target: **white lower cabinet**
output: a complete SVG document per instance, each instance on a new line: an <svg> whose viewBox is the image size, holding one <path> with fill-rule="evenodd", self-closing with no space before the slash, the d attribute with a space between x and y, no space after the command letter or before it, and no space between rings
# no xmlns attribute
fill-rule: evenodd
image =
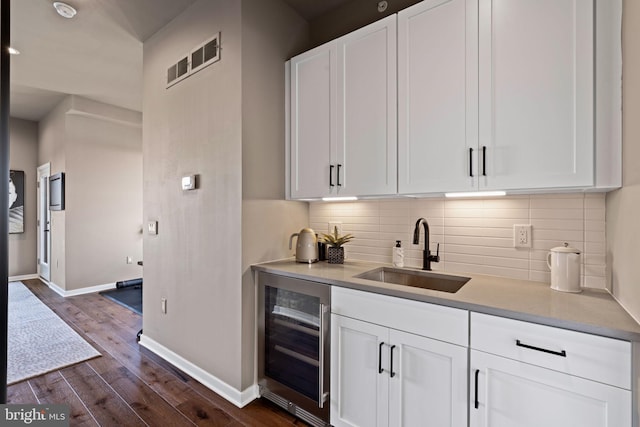
<svg viewBox="0 0 640 427"><path fill-rule="evenodd" d="M375 427L392 426L442 426L461 427L467 426L467 371L468 351L467 347L442 341L380 325L380 318L370 319L373 323L333 313L331 321L332 326L331 377L331 424L336 427L345 426ZM409 306L407 312L390 310L380 316L404 317L412 310ZM428 313L431 304L406 301L412 305L422 305ZM340 311L341 303L332 295L332 306ZM449 309L460 312L461 319L468 315L464 310ZM383 296L391 301L400 299ZM420 319L414 319L417 325L421 325ZM374 295L380 303L381 295ZM427 328L435 327L431 323Z"/></svg>
<svg viewBox="0 0 640 427"><path fill-rule="evenodd" d="M631 392L626 390L498 356L471 350L471 394L470 427L541 427L616 427L631 426Z"/></svg>
<svg viewBox="0 0 640 427"><path fill-rule="evenodd" d="M470 427L630 427L632 423L632 393L630 389L631 367L631 348L628 342L492 316L471 313L470 403Z"/></svg>

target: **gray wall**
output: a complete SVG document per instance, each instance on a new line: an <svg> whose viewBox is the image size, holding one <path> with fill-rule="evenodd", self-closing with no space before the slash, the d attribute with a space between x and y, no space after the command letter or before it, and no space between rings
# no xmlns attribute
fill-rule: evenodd
<svg viewBox="0 0 640 427"><path fill-rule="evenodd" d="M66 148L65 144L66 138L66 113L71 107L71 97L67 97L39 122L38 166L49 162L51 166L50 172L52 175L66 170ZM51 248L50 265L50 282L64 289L66 281L65 225L66 211L52 211L50 227Z"/></svg>
<svg viewBox="0 0 640 427"><path fill-rule="evenodd" d="M610 287L614 295L636 320L640 321L640 280L638 276L638 263L640 235L640 221L638 221L640 210L640 168L637 164L640 160L640 123L638 119L640 112L640 3L634 0L624 0L623 5L623 166L623 188L607 195L607 230L606 228L608 263L610 270Z"/></svg>
<svg viewBox="0 0 640 427"><path fill-rule="evenodd" d="M135 262L142 259L142 154L141 114L78 97L72 96L67 98L40 123L40 153L39 164L51 162L51 173L65 172L65 210L52 212L51 238L52 242L51 282L66 291L76 291L83 288L114 283L118 281L142 276L142 270ZM127 255L132 258L133 264L126 264Z"/></svg>
<svg viewBox="0 0 640 427"><path fill-rule="evenodd" d="M249 267L251 263L289 256L287 236L307 224L309 207L304 203L284 202L284 62L307 38L306 23L278 0L226 0L214 2L201 0L144 43L144 143L144 219L159 221L159 235L144 237L144 334L239 391L253 384L255 306L254 289ZM167 89L163 86L166 68L182 54L217 32L221 32L221 60ZM186 174L199 174L199 189L189 192L180 191L180 177ZM160 300L167 297L167 314L161 314Z"/></svg>
<svg viewBox="0 0 640 427"><path fill-rule="evenodd" d="M235 388L240 389L241 327L241 216L242 212L241 45L241 2L236 0L200 0L144 43L143 107L144 219L159 221L158 236L144 235L144 277L143 326L145 336L159 343ZM164 80L168 66L219 30L221 34L221 60L166 90ZM199 189L183 193L180 178L187 174L199 174ZM161 298L167 298L167 314L160 311Z"/></svg>
<svg viewBox="0 0 640 427"><path fill-rule="evenodd" d="M14 118L10 118L9 124L10 140L10 169L24 171L25 175L24 202L24 233L16 234L10 234L8 239L9 257L9 277L15 276L32 275L37 273L37 261L36 202L37 192L36 188L38 159L38 126L36 122Z"/></svg>
<svg viewBox="0 0 640 427"><path fill-rule="evenodd" d="M243 283L242 311L243 333L242 354L243 358L242 389L253 383L255 309L254 286L250 264L285 258L291 255L288 249L288 239L291 234L308 225L308 203L284 201L285 195L285 98L284 62L308 43L308 24L287 6L277 0L243 0L242 15L242 155L243 186L242 225L242 261Z"/></svg>

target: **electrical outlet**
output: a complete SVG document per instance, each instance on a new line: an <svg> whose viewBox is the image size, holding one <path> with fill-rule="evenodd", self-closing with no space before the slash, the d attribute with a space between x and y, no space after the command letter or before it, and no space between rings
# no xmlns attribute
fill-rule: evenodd
<svg viewBox="0 0 640 427"><path fill-rule="evenodd" d="M132 257L128 256L126 258L126 263L128 264L132 264Z"/></svg>
<svg viewBox="0 0 640 427"><path fill-rule="evenodd" d="M166 314L167 312L167 299L165 298L161 298L161 309L163 314Z"/></svg>
<svg viewBox="0 0 640 427"><path fill-rule="evenodd" d="M343 226L342 222L336 222L338 221L334 222L329 222L328 225L328 234L333 234L334 232L335 227L339 228L338 229L338 234L342 235L343 233Z"/></svg>
<svg viewBox="0 0 640 427"><path fill-rule="evenodd" d="M532 226L529 224L515 224L513 227L513 241L514 247L519 248L532 248Z"/></svg>

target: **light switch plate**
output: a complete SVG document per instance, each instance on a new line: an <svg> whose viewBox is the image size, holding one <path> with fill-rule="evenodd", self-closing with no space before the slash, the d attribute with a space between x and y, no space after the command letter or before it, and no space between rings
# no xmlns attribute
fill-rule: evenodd
<svg viewBox="0 0 640 427"><path fill-rule="evenodd" d="M149 221L148 224L148 234L151 235L157 235L158 233L158 222L156 221Z"/></svg>

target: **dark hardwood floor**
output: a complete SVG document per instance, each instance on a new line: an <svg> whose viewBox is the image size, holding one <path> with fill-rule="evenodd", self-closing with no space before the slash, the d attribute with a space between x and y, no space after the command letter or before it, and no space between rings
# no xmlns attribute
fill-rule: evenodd
<svg viewBox="0 0 640 427"><path fill-rule="evenodd" d="M25 280L24 284L39 298L101 353L100 357L9 386L8 391L8 403L61 403L70 405L70 426L229 426L308 426L266 400L258 399L241 410L159 357L137 344L136 335L143 325L141 316L97 294L91 294L62 298L38 280Z"/></svg>

